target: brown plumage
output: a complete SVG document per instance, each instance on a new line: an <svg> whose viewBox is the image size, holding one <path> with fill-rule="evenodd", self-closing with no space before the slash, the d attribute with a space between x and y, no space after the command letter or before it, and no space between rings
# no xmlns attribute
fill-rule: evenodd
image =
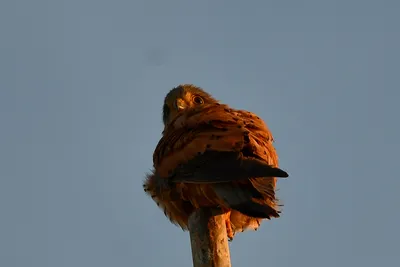
<svg viewBox="0 0 400 267"><path fill-rule="evenodd" d="M279 217L278 203L275 194L276 177L289 177L286 172L278 168L278 157L273 145L273 137L266 125L261 119L251 112L233 109L226 105L220 103L198 87L191 85L182 85L175 88L168 93L164 101L163 114L164 127L163 135L156 148L153 156L154 170L147 177L144 184L144 189L160 207L171 221L186 230L189 216L197 207L221 207L226 213L227 236L231 239L237 231L258 228L262 219L269 219L273 217Z"/></svg>

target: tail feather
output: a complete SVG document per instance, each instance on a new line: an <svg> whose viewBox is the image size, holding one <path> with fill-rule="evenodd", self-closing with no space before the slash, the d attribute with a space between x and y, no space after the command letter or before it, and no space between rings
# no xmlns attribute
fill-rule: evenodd
<svg viewBox="0 0 400 267"><path fill-rule="evenodd" d="M280 217L278 211L277 211L268 205L266 204L260 204L256 202L252 201L247 201L249 202L245 202L238 204L229 206L231 207L231 208L240 212L245 215L256 218L263 218L270 219L273 217L277 218Z"/></svg>
<svg viewBox="0 0 400 267"><path fill-rule="evenodd" d="M261 198L259 193L254 190L251 190L251 188L245 188L241 185L230 183L220 183L218 184L213 184L213 188L215 193L224 201L229 208L236 210L243 214L251 217L260 218L266 218L279 217L279 211L273 207L269 205Z"/></svg>

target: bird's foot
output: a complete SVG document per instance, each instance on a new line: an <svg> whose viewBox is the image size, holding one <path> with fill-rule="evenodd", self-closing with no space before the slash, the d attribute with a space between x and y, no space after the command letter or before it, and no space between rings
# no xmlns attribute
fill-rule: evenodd
<svg viewBox="0 0 400 267"><path fill-rule="evenodd" d="M227 234L228 240L231 241L233 240L234 234L231 223L230 218L231 211L227 211L224 216L225 216L225 222Z"/></svg>

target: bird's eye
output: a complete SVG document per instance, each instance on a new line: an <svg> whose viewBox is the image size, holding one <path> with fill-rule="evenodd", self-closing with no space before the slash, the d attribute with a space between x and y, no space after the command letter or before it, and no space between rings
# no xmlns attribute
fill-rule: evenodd
<svg viewBox="0 0 400 267"><path fill-rule="evenodd" d="M193 98L193 102L196 104L203 104L204 102L204 101L200 96L196 96Z"/></svg>

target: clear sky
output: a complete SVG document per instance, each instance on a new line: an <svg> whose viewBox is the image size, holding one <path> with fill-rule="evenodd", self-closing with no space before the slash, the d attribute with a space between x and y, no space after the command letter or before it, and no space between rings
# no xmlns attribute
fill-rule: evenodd
<svg viewBox="0 0 400 267"><path fill-rule="evenodd" d="M279 196L285 205L281 219L263 223L259 231L239 234L231 244L232 266L310 267L357 266L400 266L399 175L394 172L399 160L400 113L399 102L400 1L358 0L205 1L81 0L55 1L1 0L0 8L0 267L76 267L191 266L191 253L188 233L171 224L142 189L143 176L152 166L152 153L161 135L161 114L163 98L170 89L181 83L195 83L228 105L257 113L267 122L274 134L282 168L291 173L289 179L279 181Z"/></svg>

